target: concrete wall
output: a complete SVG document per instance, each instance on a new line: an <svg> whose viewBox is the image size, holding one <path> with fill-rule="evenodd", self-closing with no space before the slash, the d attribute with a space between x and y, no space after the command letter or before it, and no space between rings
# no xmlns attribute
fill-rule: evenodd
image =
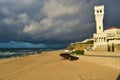
<svg viewBox="0 0 120 80"><path fill-rule="evenodd" d="M114 51L116 52L120 52L120 44L114 44Z"/></svg>
<svg viewBox="0 0 120 80"><path fill-rule="evenodd" d="M87 55L92 55L96 56L94 55L98 56L96 55L101 56L111 56L116 57L116 56L120 57L120 53L114 52L104 52L92 51L84 51L84 54Z"/></svg>
<svg viewBox="0 0 120 80"><path fill-rule="evenodd" d="M80 59L83 59L88 61L97 63L103 65L110 67L112 67L119 68L120 70L120 53L114 52L101 52L89 51L85 51L85 56L80 56Z"/></svg>
<svg viewBox="0 0 120 80"><path fill-rule="evenodd" d="M110 44L106 46L104 45L97 45L94 50L94 51L99 52L116 52L116 53L120 52L120 44L116 44L110 45Z"/></svg>
<svg viewBox="0 0 120 80"><path fill-rule="evenodd" d="M97 45L94 50L95 51L103 52L107 52L108 50L107 46L103 45Z"/></svg>
<svg viewBox="0 0 120 80"><path fill-rule="evenodd" d="M79 57L82 61L83 60L96 63L102 65L110 67L112 67L120 69L120 57L102 57L96 56L98 57L94 56L81 56Z"/></svg>

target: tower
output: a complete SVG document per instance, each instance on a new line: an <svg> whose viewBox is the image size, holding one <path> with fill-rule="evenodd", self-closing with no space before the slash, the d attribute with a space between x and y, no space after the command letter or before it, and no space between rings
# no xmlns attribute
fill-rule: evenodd
<svg viewBox="0 0 120 80"><path fill-rule="evenodd" d="M107 37L105 33L103 31L103 25L104 11L104 5L99 5L101 6L95 6L94 8L94 12L96 23L96 32L97 33L93 34L94 38L94 43L93 50L95 51L106 52L107 50Z"/></svg>
<svg viewBox="0 0 120 80"><path fill-rule="evenodd" d="M104 12L104 5L100 5L102 6L95 6L94 8L94 12L96 23L96 33L98 34L103 33L103 24Z"/></svg>

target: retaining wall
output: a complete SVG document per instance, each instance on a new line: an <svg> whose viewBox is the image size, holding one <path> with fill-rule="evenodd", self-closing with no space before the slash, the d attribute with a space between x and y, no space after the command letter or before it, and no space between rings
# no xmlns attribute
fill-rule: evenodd
<svg viewBox="0 0 120 80"><path fill-rule="evenodd" d="M105 66L119 68L120 70L120 56L114 55L116 56L111 55L113 56L108 56L104 55L100 56L102 55L86 55L84 56L80 56L80 59L84 59L83 60L92 62L100 64Z"/></svg>

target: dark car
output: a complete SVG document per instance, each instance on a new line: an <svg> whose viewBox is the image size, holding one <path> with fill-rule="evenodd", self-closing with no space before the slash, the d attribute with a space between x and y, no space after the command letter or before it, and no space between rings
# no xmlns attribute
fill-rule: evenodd
<svg viewBox="0 0 120 80"><path fill-rule="evenodd" d="M62 59L66 59L71 61L78 60L80 58L75 56L74 56L68 53L61 53L60 56Z"/></svg>

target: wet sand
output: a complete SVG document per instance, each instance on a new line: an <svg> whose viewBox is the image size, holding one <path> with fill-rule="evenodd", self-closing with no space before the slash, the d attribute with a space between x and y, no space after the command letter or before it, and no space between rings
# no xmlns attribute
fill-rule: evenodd
<svg viewBox="0 0 120 80"><path fill-rule="evenodd" d="M0 60L0 80L116 80L119 74L120 70L120 69L104 66L96 63L85 61L85 60L80 58L80 59L76 61L62 60L60 59L59 54L63 52L64 51L50 51L48 52L44 52L41 54L30 55L28 56L16 58L4 59Z"/></svg>

